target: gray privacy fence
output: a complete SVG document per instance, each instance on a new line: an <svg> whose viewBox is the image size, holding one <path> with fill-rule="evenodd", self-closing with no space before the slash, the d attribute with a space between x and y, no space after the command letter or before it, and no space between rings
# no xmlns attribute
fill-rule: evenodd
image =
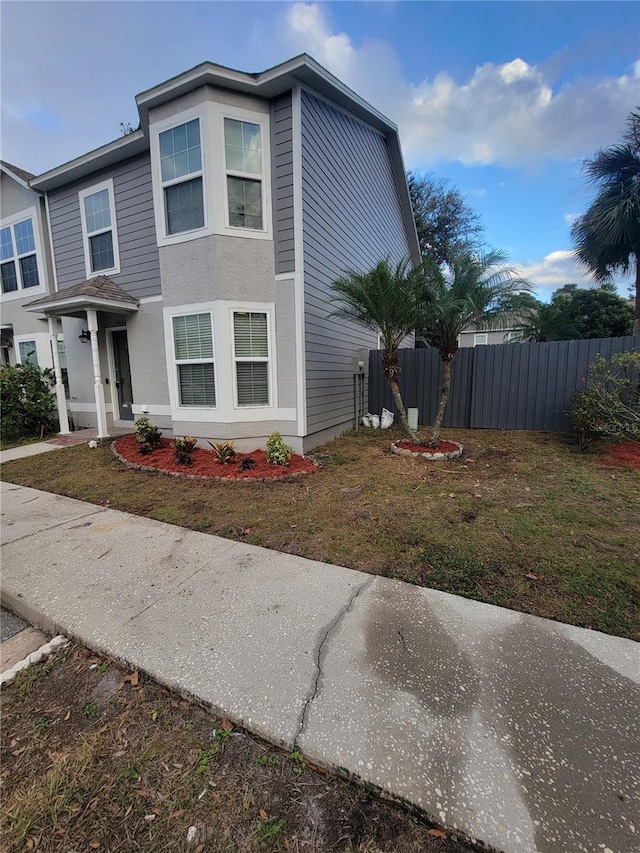
<svg viewBox="0 0 640 853"><path fill-rule="evenodd" d="M463 428L526 429L564 432L570 430L569 413L573 391L582 388L581 378L586 376L589 364L598 352L608 359L615 354L640 348L640 335L614 338L537 343L491 345L460 348L453 363L451 392L443 423L446 427ZM402 372L400 386L405 406L418 408L420 424L431 424L435 417L442 371L441 360L437 351L430 349L403 349L398 352ZM380 362L381 351L371 351L369 355L369 412L380 413L383 407L396 411Z"/></svg>

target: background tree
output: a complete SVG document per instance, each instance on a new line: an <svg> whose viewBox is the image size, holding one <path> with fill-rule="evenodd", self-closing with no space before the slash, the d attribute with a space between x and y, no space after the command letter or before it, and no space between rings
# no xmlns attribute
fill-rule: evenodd
<svg viewBox="0 0 640 853"><path fill-rule="evenodd" d="M466 202L459 189L450 186L446 179L437 179L431 174L423 174L409 171L407 176L412 206L422 256L435 260L438 264L451 262L456 255L460 253L465 245L479 249L481 235L484 229L478 216Z"/></svg>
<svg viewBox="0 0 640 853"><path fill-rule="evenodd" d="M597 194L585 214L576 220L572 229L572 235L578 259L593 275L596 281L605 282L610 280L614 272L635 273L635 304L633 333L640 335L640 110L636 109L630 114L622 143L599 151L593 159L585 161L584 170L588 178L596 186Z"/></svg>
<svg viewBox="0 0 640 853"><path fill-rule="evenodd" d="M409 427L406 411L398 384L401 372L397 354L402 341L417 328L421 326L424 307L423 286L420 276L410 268L408 260L394 265L387 257L366 274L347 269L344 276L333 283L334 302L340 305L332 314L378 333L380 337L382 352L382 366L393 396L402 426L414 442L418 442L417 433Z"/></svg>
<svg viewBox="0 0 640 853"><path fill-rule="evenodd" d="M513 269L505 266L506 256L504 252L494 249L479 256L467 248L455 255L447 266L439 265L433 260L425 259L422 269L425 304L424 320L420 330L428 343L439 351L443 364L443 378L440 391L438 408L428 446L435 447L439 444L442 421L450 390L452 364L459 347L458 336L469 327L484 328L499 327L512 319L512 300L515 295L530 290L529 283L516 275Z"/></svg>
<svg viewBox="0 0 640 853"><path fill-rule="evenodd" d="M517 327L523 329L523 341L536 342L613 337L631 334L633 322L633 311L627 301L618 295L613 284L605 284L599 288L580 288L571 282L554 291L549 304L539 303L521 311L514 311Z"/></svg>

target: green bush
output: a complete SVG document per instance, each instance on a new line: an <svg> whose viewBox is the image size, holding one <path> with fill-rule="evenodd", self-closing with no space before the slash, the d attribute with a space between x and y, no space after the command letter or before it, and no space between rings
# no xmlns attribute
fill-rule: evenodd
<svg viewBox="0 0 640 853"><path fill-rule="evenodd" d="M3 439L12 440L22 438L41 437L59 431L55 398L53 391L53 375L50 369L43 370L32 364L26 364L0 368L1 419L0 424Z"/></svg>
<svg viewBox="0 0 640 853"><path fill-rule="evenodd" d="M267 461L273 464L284 466L288 465L293 454L292 448L286 445L279 432L274 432L268 438L266 444L266 455Z"/></svg>
<svg viewBox="0 0 640 853"><path fill-rule="evenodd" d="M607 436L640 442L640 350L614 355L609 362L601 354L597 354L594 361L589 367L589 375L583 379L584 389L574 393L572 400L571 419L574 435L581 450L585 450L596 438Z"/></svg>
<svg viewBox="0 0 640 853"><path fill-rule="evenodd" d="M148 418L143 416L136 420L134 426L134 432L137 440L141 445L141 452L149 452L159 446L162 438L162 433L156 426L152 424Z"/></svg>

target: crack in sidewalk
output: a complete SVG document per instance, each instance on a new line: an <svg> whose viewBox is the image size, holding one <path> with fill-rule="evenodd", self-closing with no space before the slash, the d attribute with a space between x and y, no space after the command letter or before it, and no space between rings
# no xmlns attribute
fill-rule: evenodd
<svg viewBox="0 0 640 853"><path fill-rule="evenodd" d="M315 662L316 672L311 691L304 704L301 714L297 732L293 740L293 748L298 749L298 741L305 727L309 708L319 692L322 673L322 661L326 645L330 637L338 628L344 619L351 610L360 594L372 585L375 580L375 575L361 584L351 595L348 601L340 610L325 632L317 650Z"/></svg>

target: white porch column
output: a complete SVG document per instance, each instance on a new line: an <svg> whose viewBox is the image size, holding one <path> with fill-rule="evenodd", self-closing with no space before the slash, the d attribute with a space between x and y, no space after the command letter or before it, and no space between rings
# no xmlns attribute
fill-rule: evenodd
<svg viewBox="0 0 640 853"><path fill-rule="evenodd" d="M97 312L91 308L86 310L88 327L91 337L91 347L94 377L94 388L96 404L98 439L108 437L105 397L102 380L98 340L98 331Z"/></svg>
<svg viewBox="0 0 640 853"><path fill-rule="evenodd" d="M49 316L48 323L53 359L56 383L55 388L59 420L60 434L66 435L70 433L66 400L65 389L62 379L62 375L56 330L57 322L53 317Z"/></svg>

